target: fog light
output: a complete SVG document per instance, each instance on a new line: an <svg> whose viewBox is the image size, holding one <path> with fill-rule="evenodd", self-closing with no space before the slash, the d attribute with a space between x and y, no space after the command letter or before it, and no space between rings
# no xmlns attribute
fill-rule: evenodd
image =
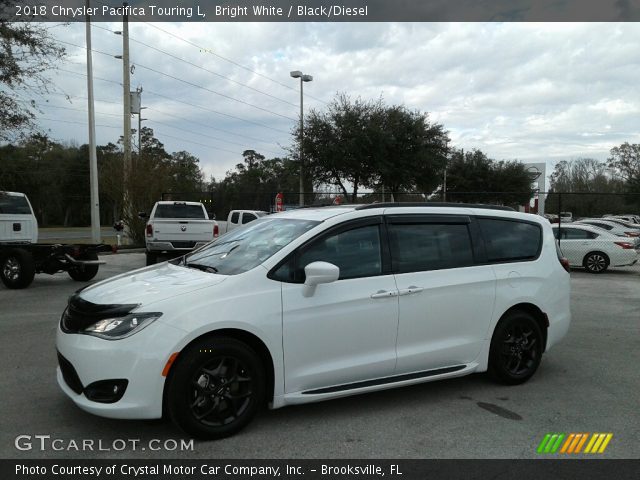
<svg viewBox="0 0 640 480"><path fill-rule="evenodd" d="M121 399L125 392L129 381L125 379L115 379L113 380L103 380L92 383L85 388L84 391L85 396L90 400L102 403L115 403Z"/></svg>

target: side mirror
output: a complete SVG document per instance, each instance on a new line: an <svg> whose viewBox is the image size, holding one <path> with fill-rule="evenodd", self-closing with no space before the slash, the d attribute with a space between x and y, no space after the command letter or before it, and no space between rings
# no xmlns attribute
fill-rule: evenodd
<svg viewBox="0 0 640 480"><path fill-rule="evenodd" d="M317 262L313 262L305 266L305 283L304 296L312 296L317 285L325 283L331 283L338 280L340 273L339 267L333 264L326 262L319 261Z"/></svg>
<svg viewBox="0 0 640 480"><path fill-rule="evenodd" d="M216 220L216 216L214 212L213 211L209 211L208 213L207 211L209 219L212 220Z"/></svg>
<svg viewBox="0 0 640 480"><path fill-rule="evenodd" d="M140 219L144 219L148 218L148 214L145 212L138 212L138 216Z"/></svg>

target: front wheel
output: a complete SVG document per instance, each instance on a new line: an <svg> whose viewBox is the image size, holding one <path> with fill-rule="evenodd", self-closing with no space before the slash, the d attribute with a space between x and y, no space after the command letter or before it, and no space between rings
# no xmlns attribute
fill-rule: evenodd
<svg viewBox="0 0 640 480"><path fill-rule="evenodd" d="M99 265L73 265L69 268L68 273L71 278L76 281L88 281L94 278L97 274L99 269ZM84 255L80 260L98 260L98 256L96 252L89 252Z"/></svg>
<svg viewBox="0 0 640 480"><path fill-rule="evenodd" d="M586 270L590 273L602 273L606 271L609 265L609 260L607 256L603 253L599 252L592 252L587 255L584 260L584 266Z"/></svg>
<svg viewBox="0 0 640 480"><path fill-rule="evenodd" d="M197 342L187 350L179 355L177 363L171 373L167 388L167 407L173 422L186 432L196 438L211 439L223 438L234 434L246 426L264 403L265 389L265 375L258 356L249 346L232 338L220 337L210 337Z"/></svg>
<svg viewBox="0 0 640 480"><path fill-rule="evenodd" d="M498 324L492 336L489 359L489 372L494 378L502 383L513 385L523 383L533 376L540 364L543 350L543 336L539 325L531 315L522 311L516 311L505 316Z"/></svg>

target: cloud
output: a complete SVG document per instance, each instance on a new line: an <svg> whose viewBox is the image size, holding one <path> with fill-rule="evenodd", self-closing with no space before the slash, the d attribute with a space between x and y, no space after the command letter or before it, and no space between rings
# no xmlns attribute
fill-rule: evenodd
<svg viewBox="0 0 640 480"><path fill-rule="evenodd" d="M299 114L299 83L288 75L292 69L313 75L314 81L305 84L305 109L323 109L337 91L368 99L383 97L388 104L400 104L427 112L450 132L455 147L479 148L495 159L559 160L588 155L605 159L610 148L625 141L640 143L638 124L640 88L637 78L640 25L631 23L236 23L130 24L132 62L136 66L131 87L143 87L144 116L169 151L187 150L199 157L206 172L220 178L240 160L243 149L256 149L269 157L284 155ZM103 29L121 30L120 23L94 24L93 48L110 55L94 53L94 75L116 83L95 80L97 124L112 126L98 128L98 142L116 141L120 133L122 61L109 56L121 54L123 38ZM70 106L61 95L52 95L40 106L49 120L40 120L54 138L86 143L86 127L63 121L86 123L86 113L53 107ZM60 67L80 75L61 72L51 75L60 92L86 98L85 50L67 45L70 62ZM51 29L57 39L84 46L84 24L72 24ZM72 108L86 109L86 99L74 98Z"/></svg>

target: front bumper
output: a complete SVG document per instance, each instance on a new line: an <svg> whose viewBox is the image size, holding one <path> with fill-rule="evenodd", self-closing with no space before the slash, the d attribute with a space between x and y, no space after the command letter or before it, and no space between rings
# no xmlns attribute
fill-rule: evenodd
<svg viewBox="0 0 640 480"><path fill-rule="evenodd" d="M148 419L161 418L165 377L161 376L163 369L182 335L180 331L157 321L140 332L121 340L106 340L82 334L65 333L58 326L56 347L59 353L67 363L64 376L60 364L57 369L57 379L61 389L69 397L82 409L91 413L105 417L129 419ZM128 384L122 398L114 403L102 403L89 400L82 390L92 383L112 379L126 379ZM68 373L74 371L75 376Z"/></svg>

